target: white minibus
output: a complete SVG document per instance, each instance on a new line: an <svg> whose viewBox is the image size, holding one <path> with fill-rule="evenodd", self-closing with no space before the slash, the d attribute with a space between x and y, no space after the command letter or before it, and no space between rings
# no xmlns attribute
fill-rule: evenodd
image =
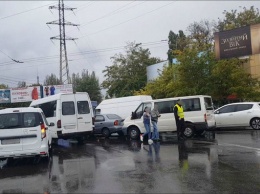
<svg viewBox="0 0 260 194"><path fill-rule="evenodd" d="M135 96L130 96L117 98L107 99L104 100L95 108L96 114L116 114L120 116L120 117L124 119L129 116L131 116L132 111L136 109L139 104L144 101L151 100L152 100L152 97L148 95L139 95Z"/></svg>
<svg viewBox="0 0 260 194"><path fill-rule="evenodd" d="M184 112L185 116L185 126L184 135L190 139L196 132L200 134L209 129L215 128L216 124L215 121L213 104L211 96L205 95L197 95L195 96L187 96L170 98L151 100L142 102L134 112L132 112L132 115L128 117L124 120L123 133L133 139L139 138L140 134L145 133L145 130L143 122L143 114L145 107L153 109L155 104L158 105L158 109L161 116L158 120L158 126L159 132L172 132L177 130L175 119L173 111L176 103L179 98L183 103Z"/></svg>
<svg viewBox="0 0 260 194"><path fill-rule="evenodd" d="M94 117L93 110L90 98L87 92L78 92L76 93L61 93L36 100L32 101L30 105L32 107L38 107L42 109L49 123L53 122L56 126L50 127L51 137L55 139L59 138L66 139L71 138L75 138L80 141L84 139L84 137L93 133L94 123Z"/></svg>

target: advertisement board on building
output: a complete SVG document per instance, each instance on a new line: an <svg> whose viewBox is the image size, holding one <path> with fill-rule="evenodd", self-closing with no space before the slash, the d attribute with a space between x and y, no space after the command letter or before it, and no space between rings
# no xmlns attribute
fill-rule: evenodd
<svg viewBox="0 0 260 194"><path fill-rule="evenodd" d="M216 58L219 59L225 59L235 57L239 57L251 55L260 53L260 24L256 24L254 25L246 26L234 29L215 33L214 35L215 41L215 50Z"/></svg>
<svg viewBox="0 0 260 194"><path fill-rule="evenodd" d="M55 94L62 93L73 93L73 89L72 84L68 84L64 85L51 85L43 86L43 97L47 97Z"/></svg>
<svg viewBox="0 0 260 194"><path fill-rule="evenodd" d="M27 102L41 98L40 90L40 86L36 86L34 87L30 87L16 88L12 88L10 89L11 93L11 103L23 102Z"/></svg>
<svg viewBox="0 0 260 194"><path fill-rule="evenodd" d="M0 89L0 103L11 103L10 90L8 89Z"/></svg>
<svg viewBox="0 0 260 194"><path fill-rule="evenodd" d="M28 87L16 88L4 89L0 89L0 104L3 103L11 103L28 102L52 95L60 93L73 93L73 89L72 84L68 84L66 85L61 85L41 86L36 86Z"/></svg>

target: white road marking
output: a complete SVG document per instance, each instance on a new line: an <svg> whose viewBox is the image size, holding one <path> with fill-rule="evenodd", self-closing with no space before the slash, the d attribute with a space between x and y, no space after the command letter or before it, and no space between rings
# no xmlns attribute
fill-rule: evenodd
<svg viewBox="0 0 260 194"><path fill-rule="evenodd" d="M220 146L230 146L239 147L243 148L250 149L258 151L260 151L260 148L256 148L252 147L239 145L235 144L230 144L224 143L222 144L217 144Z"/></svg>

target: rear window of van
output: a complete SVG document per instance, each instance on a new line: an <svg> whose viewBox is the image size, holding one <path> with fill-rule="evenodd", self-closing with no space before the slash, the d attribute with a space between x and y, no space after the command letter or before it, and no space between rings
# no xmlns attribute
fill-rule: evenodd
<svg viewBox="0 0 260 194"><path fill-rule="evenodd" d="M39 115L39 113L33 112L28 112L24 113L16 113L0 114L0 130L2 129L6 129L23 128L27 128L34 127L38 126L43 122Z"/></svg>

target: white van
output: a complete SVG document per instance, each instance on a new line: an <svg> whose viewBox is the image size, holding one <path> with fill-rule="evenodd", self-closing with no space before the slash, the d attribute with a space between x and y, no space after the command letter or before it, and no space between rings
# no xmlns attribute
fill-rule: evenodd
<svg viewBox="0 0 260 194"><path fill-rule="evenodd" d="M30 105L32 107L38 107L42 109L48 121L48 122L52 122L56 125L50 128L52 138L64 138L62 139L75 138L79 140L79 141L83 140L86 135L92 134L94 126L94 116L91 101L88 93L84 92L79 92L77 93L61 93L36 100L32 101Z"/></svg>
<svg viewBox="0 0 260 194"><path fill-rule="evenodd" d="M149 107L153 109L155 104L157 104L159 112L161 115L158 120L158 126L159 132L172 132L177 130L175 119L173 111L175 105L178 99L182 99L185 117L185 126L184 135L190 138L196 133L202 133L206 130L211 128L215 128L216 124L215 123L214 110L211 96L201 95L197 95L195 96L188 96L171 98L159 99L142 102L134 112L132 112L132 116L127 117L124 121L123 131L124 135L128 135L130 138L135 139L139 138L140 133L145 133L145 130L142 117L145 107Z"/></svg>
<svg viewBox="0 0 260 194"><path fill-rule="evenodd" d="M95 110L96 114L116 114L120 116L120 117L124 119L129 116L131 116L131 112L135 110L140 103L148 100L152 100L152 97L147 95L138 95L136 96L131 96L118 98L106 99L101 102L96 108Z"/></svg>
<svg viewBox="0 0 260 194"><path fill-rule="evenodd" d="M51 146L51 139L49 132L49 126L53 126L53 122L49 125L41 109L37 108L25 107L27 108L9 108L0 110L0 158L8 158L31 157L39 156L42 157L48 157Z"/></svg>

